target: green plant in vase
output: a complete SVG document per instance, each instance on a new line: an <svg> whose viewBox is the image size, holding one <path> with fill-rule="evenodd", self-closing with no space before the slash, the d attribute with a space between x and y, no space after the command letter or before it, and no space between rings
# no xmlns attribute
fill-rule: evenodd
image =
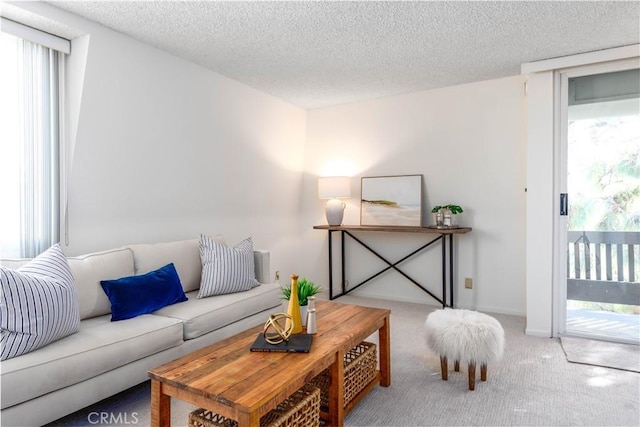
<svg viewBox="0 0 640 427"><path fill-rule="evenodd" d="M322 292L322 287L316 285L312 282L303 277L299 279L297 283L297 287L299 302L300 306L306 306L308 303L308 297L313 296ZM290 297L291 291L291 285L281 287L282 299L288 301Z"/></svg>
<svg viewBox="0 0 640 427"><path fill-rule="evenodd" d="M439 205L435 206L431 211L434 215L437 228L450 228L455 226L454 215L456 215L463 212L463 209L459 205L449 204L444 206Z"/></svg>
<svg viewBox="0 0 640 427"><path fill-rule="evenodd" d="M305 278L300 278L297 283L298 296L301 314L302 325L306 326L308 298L322 292L322 288ZM282 300L289 301L291 293L291 285L281 287Z"/></svg>

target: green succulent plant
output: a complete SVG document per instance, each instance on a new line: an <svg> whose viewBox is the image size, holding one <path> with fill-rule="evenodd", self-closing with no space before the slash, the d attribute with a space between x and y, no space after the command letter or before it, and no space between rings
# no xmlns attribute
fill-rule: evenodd
<svg viewBox="0 0 640 427"><path fill-rule="evenodd" d="M446 205L442 206L438 205L434 207L433 208L431 212L436 213L441 210L449 210L453 215L464 212L463 211L463 209L458 205L448 204L450 205Z"/></svg>
<svg viewBox="0 0 640 427"><path fill-rule="evenodd" d="M322 287L316 285L312 282L303 277L298 280L297 285L298 297L300 306L306 306L308 303L308 297L313 296L317 294L322 292ZM291 285L281 287L282 299L287 301L290 299L291 291Z"/></svg>

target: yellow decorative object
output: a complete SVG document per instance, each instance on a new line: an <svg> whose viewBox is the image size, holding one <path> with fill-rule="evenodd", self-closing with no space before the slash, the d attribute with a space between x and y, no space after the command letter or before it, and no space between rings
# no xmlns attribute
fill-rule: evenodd
<svg viewBox="0 0 640 427"><path fill-rule="evenodd" d="M291 317L285 313L278 313L274 315L270 315L268 320L264 323L263 334L266 342L272 344L279 344L288 340L292 333L292 326Z"/></svg>
<svg viewBox="0 0 640 427"><path fill-rule="evenodd" d="M287 314L291 317L291 321L293 324L292 330L292 334L302 333L302 320L301 318L297 284L298 280L298 275L293 274L295 275L291 275L291 292L288 305Z"/></svg>

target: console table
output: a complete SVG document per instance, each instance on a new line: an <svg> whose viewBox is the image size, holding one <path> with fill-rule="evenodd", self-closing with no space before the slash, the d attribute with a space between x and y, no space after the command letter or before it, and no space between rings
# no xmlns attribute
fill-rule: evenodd
<svg viewBox="0 0 640 427"><path fill-rule="evenodd" d="M346 225L337 226L323 225L319 225L312 227L315 229L328 231L329 273L329 295L331 300L347 294L389 270L393 269L440 303L444 307L454 307L454 288L453 277L454 263L453 259L454 235L469 233L472 229L468 227L464 227L445 229L440 229L433 227L380 226L368 226ZM442 282L442 299L437 296L424 286L401 270L398 265L429 247L436 242L441 242ZM394 262L388 260L355 235L362 232L424 233L430 236L428 242ZM354 286L347 288L345 278L345 239L347 235L387 264L386 267ZM341 293L334 295L333 290L333 236L334 232L339 232L341 236L340 254L341 258ZM447 261L448 259L449 301L447 305ZM447 245L449 249L447 258ZM437 237L432 238L435 233Z"/></svg>

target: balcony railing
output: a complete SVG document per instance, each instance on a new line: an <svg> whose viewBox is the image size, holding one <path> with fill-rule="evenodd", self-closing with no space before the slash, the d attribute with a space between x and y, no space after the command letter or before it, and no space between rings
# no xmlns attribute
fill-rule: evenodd
<svg viewBox="0 0 640 427"><path fill-rule="evenodd" d="M623 304L640 306L640 256L640 232L577 231L568 231L568 260L567 299L594 302Z"/></svg>

